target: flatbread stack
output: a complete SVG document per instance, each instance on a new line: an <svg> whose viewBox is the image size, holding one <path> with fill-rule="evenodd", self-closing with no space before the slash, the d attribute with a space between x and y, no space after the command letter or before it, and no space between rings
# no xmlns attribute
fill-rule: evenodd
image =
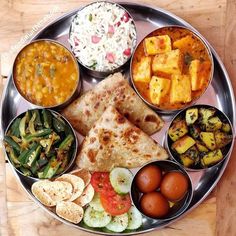
<svg viewBox="0 0 236 236"><path fill-rule="evenodd" d="M84 212L83 207L91 201L92 201L94 194L94 190L91 184L89 184L91 175L89 178L90 173L85 170L78 170L71 174L65 174L59 177L53 181L45 180L41 180L34 183L31 188L33 195L43 204L48 207L55 207L56 214L61 217L73 223L77 224L82 220ZM77 172L79 172L81 177L77 176Z"/></svg>
<svg viewBox="0 0 236 236"><path fill-rule="evenodd" d="M107 108L85 138L82 144L76 163L79 167L91 171L111 171L115 167L120 167L133 168L138 167L150 161L165 159L169 158L167 152L157 143L150 137L140 129L134 125L118 112L114 106L108 106Z"/></svg>
<svg viewBox="0 0 236 236"><path fill-rule="evenodd" d="M128 120L141 129L146 133L150 135L156 132L162 128L164 123L160 117L143 102L130 86L127 80L125 80L121 73L117 73L110 76L102 81L91 90L86 93L76 100L66 108L63 112L64 116L68 119L74 128L80 133L85 136L101 116L108 106L112 105L116 107L121 114L125 116Z"/></svg>

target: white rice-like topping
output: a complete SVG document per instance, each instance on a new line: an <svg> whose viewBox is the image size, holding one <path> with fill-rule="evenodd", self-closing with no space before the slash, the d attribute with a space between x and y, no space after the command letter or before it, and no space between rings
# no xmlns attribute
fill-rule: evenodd
<svg viewBox="0 0 236 236"><path fill-rule="evenodd" d="M72 22L71 31L69 42L75 55L82 64L96 71L108 71L117 68L125 63L133 52L135 47L137 38L135 26L127 11L115 4L107 2L97 2L92 4L91 4L79 11Z"/></svg>

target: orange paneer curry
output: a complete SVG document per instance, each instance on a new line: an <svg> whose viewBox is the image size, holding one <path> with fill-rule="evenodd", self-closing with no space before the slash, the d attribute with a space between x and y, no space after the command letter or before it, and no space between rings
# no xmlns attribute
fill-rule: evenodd
<svg viewBox="0 0 236 236"><path fill-rule="evenodd" d="M135 86L141 95L150 103L161 109L168 110L173 110L182 108L186 105L199 98L206 89L211 79L212 63L208 50L202 41L190 31L184 28L178 27L165 27L155 31L141 42L137 48L132 61L132 75Z"/></svg>

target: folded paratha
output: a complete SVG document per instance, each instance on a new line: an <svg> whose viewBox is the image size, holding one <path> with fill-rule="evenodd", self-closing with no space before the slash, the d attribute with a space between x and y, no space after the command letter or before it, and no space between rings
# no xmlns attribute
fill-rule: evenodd
<svg viewBox="0 0 236 236"><path fill-rule="evenodd" d="M112 168L117 166L121 167L132 168L138 167L152 160L167 159L168 157L167 152L163 148L144 132L130 122L116 110L113 106L109 106L98 120L85 138L81 146L76 162L79 167L92 171L111 171Z"/></svg>
<svg viewBox="0 0 236 236"><path fill-rule="evenodd" d="M63 112L64 116L69 120L72 125L77 131L83 135L86 135L93 125L100 117L106 108L110 105L114 105L118 110L122 114L130 121L145 132L150 135L161 129L163 127L164 123L160 117L143 102L130 86L127 80L125 80L121 73L117 73L110 76L102 81L91 90L86 93L76 100L66 108Z"/></svg>

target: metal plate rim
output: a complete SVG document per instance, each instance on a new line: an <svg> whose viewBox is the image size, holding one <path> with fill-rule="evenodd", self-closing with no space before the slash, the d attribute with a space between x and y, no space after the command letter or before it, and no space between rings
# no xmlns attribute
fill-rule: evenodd
<svg viewBox="0 0 236 236"><path fill-rule="evenodd" d="M195 204L191 207L180 217L165 224L155 228L155 227L151 228L141 231L136 231L128 233L122 233L122 235L135 235L149 232L163 228L183 217L196 207L206 198L216 185L223 174L230 158L232 152L233 144L229 154L224 163L222 163L222 169L220 173L214 183L200 200ZM232 107L233 111L232 124L235 129L236 123L236 111L235 113L236 108L235 99L232 85L229 76L223 63L219 56L215 50L204 37L200 34L204 40L208 43L213 55L219 64L221 68L226 79L227 85L229 89L230 95L232 99ZM57 219L66 224L75 228L88 232L103 235L111 235L110 233L95 231L78 226L68 222L56 215L40 203L28 192L23 184L23 182L20 177L15 171L11 165L11 167L13 172L16 177L25 191L29 195L31 199L52 216ZM154 7L148 4L141 4L126 2L118 2L118 4L125 6L141 7L146 8L152 9L158 12L163 13L168 17L173 19L187 27L188 27L194 31L199 34L197 30L187 22L181 18L172 13L168 11L158 7ZM82 6L78 8L66 13L61 16L50 22L37 33L31 40L31 41L35 39L39 36L41 32L45 31L49 26L75 13L85 5L80 5ZM8 77L8 80L3 91L2 96L0 108L1 129L0 134L2 139L4 134L3 129L2 119L3 111L2 109L3 105L3 101L6 94L9 83L11 79L11 71ZM120 235L120 233L112 233L112 235ZM235 138L235 131L234 129L234 136ZM234 138L233 142L234 144Z"/></svg>

